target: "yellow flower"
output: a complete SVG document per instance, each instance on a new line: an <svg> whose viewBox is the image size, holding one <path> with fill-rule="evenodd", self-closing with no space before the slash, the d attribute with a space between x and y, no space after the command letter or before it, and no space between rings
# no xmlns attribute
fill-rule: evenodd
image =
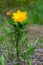
<svg viewBox="0 0 43 65"><path fill-rule="evenodd" d="M11 10L10 10L6 12L6 15L10 15L11 14Z"/></svg>
<svg viewBox="0 0 43 65"><path fill-rule="evenodd" d="M28 17L26 15L28 14L25 12L23 12L19 10L18 11L13 13L12 19L16 22L22 22Z"/></svg>

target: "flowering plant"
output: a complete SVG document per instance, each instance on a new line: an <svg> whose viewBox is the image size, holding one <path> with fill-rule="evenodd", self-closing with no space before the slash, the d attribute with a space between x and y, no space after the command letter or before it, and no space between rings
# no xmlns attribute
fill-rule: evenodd
<svg viewBox="0 0 43 65"><path fill-rule="evenodd" d="M13 41L13 43L10 44L10 45L6 44L7 50L8 52L7 52L7 58L10 59L11 62L12 62L12 65L15 65L15 62L16 62L16 65L21 65L22 63L24 63L24 65L26 64L28 64L28 65L32 65L30 60L31 60L31 57L30 57L34 50L36 48L34 46L30 46L30 43L29 43L29 33L28 33L28 28L27 28L28 27L28 24L29 22L27 21L28 17L27 17L27 12L21 11L19 9L17 12L14 12L11 14L11 11L7 12L6 14L7 14L8 16L10 16L8 21L12 26L13 27L13 31L10 32L8 31L8 34L7 35L9 34L10 36L11 37L11 35L13 35L13 37L11 38L12 41L12 38L13 38L14 41ZM10 35L10 34L12 34Z"/></svg>

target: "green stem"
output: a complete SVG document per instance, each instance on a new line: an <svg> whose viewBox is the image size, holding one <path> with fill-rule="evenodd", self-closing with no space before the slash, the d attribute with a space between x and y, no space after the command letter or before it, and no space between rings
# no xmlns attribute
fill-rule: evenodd
<svg viewBox="0 0 43 65"><path fill-rule="evenodd" d="M19 65L19 51L18 47L19 35L19 29L17 27L17 34L18 32L16 40L16 46L17 58L17 65Z"/></svg>

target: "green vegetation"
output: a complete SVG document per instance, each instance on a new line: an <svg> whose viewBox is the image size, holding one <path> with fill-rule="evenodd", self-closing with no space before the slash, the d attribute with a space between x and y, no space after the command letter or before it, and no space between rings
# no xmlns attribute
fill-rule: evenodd
<svg viewBox="0 0 43 65"><path fill-rule="evenodd" d="M6 59L9 59L13 65L15 65L13 63L14 57L15 59L17 54L18 56L17 55L17 60L18 60L22 61L20 62L24 61L24 65L25 65L25 61L28 65L32 65L32 62L31 55L34 54L34 51L36 47L37 43L39 44L42 49L43 47L43 38L39 38L39 39L34 38L35 36L33 33L33 38L32 39L34 43L32 47L29 39L29 34L31 37L30 33L26 32L28 31L28 26L27 25L34 24L39 25L43 25L43 0L0 0L0 49L2 52L2 56L0 53L0 61L1 65L6 65L6 61L5 63ZM27 12L27 17L28 17L25 23L19 24L18 26L18 23L15 23L14 25L12 18L11 20L10 16L7 16L6 13L7 11L11 11L9 10L13 11L10 13L12 13L18 10L25 11ZM20 37L19 42L16 37L19 36ZM19 45L17 49L16 43L19 43ZM22 28L20 27L24 26L23 28ZM26 26L26 28L24 28L25 26ZM17 30L18 28L19 30L20 31ZM23 35L24 36L21 35L22 33Z"/></svg>
<svg viewBox="0 0 43 65"><path fill-rule="evenodd" d="M11 10L15 11L15 10L19 9L27 11L29 15L29 18L31 18L31 22L35 24L38 24L43 25L43 0L8 0L10 1L4 0L0 0L0 14L5 14L7 12L5 11Z"/></svg>

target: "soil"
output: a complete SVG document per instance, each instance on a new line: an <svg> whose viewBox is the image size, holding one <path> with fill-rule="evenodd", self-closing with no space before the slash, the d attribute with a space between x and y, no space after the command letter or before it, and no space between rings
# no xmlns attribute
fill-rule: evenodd
<svg viewBox="0 0 43 65"><path fill-rule="evenodd" d="M35 40L37 40L38 39L39 40L38 43L37 42L36 49L35 49L35 54L34 55L32 55L33 64L32 65L43 65L43 26L40 26L40 25L29 25L29 33L31 34L29 35L30 42L32 46L33 44L35 44ZM9 63L9 61L7 62L7 65L11 65L11 63ZM21 65L24 65L24 62L21 62ZM33 38L34 38L34 41L33 41ZM25 65L28 65L25 63ZM40 39L40 40L39 39Z"/></svg>
<svg viewBox="0 0 43 65"><path fill-rule="evenodd" d="M33 25L29 26L30 39L31 44L33 42L34 45L34 42L32 40L34 34L34 39L37 40L35 39L39 39L39 40L36 47L35 52L36 53L32 56L33 58L33 65L43 65L43 26L37 25Z"/></svg>
<svg viewBox="0 0 43 65"><path fill-rule="evenodd" d="M43 65L43 26L37 25L30 25L29 27L29 31L30 35L29 36L30 42L32 45L36 43L33 41L33 35L35 40L40 39L42 39L42 41L38 41L37 45L36 46L35 53L36 54L32 55L33 64L31 65ZM24 62L21 61L21 65L24 65ZM27 65L26 62L25 65ZM7 64L10 65L12 64ZM42 46L42 47L41 48L41 46Z"/></svg>

